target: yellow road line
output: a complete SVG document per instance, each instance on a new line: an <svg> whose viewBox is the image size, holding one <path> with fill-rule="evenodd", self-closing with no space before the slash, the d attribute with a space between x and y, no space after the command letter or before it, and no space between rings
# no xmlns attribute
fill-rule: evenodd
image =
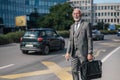
<svg viewBox="0 0 120 80"><path fill-rule="evenodd" d="M111 43L98 43L100 44L111 47L113 46L117 46L115 44Z"/></svg>
<svg viewBox="0 0 120 80"><path fill-rule="evenodd" d="M56 64L52 62L41 62L48 67L60 80L72 80L72 78L71 74L67 72Z"/></svg>
<svg viewBox="0 0 120 80"><path fill-rule="evenodd" d="M96 52L94 55L94 57L96 57L100 55L102 53L100 52L105 52L107 50L102 49L97 51Z"/></svg>
<svg viewBox="0 0 120 80"><path fill-rule="evenodd" d="M49 68L50 69L37 71L24 73L16 74L6 75L0 76L0 78L12 79L26 77L35 76L39 75L43 75L53 73L57 75L55 76L59 76L57 77L61 79L59 80L72 80L71 75L71 74L66 71L71 71L71 67L67 67L63 68L60 67L56 64L52 62L46 62L48 61L44 62L41 62Z"/></svg>
<svg viewBox="0 0 120 80"><path fill-rule="evenodd" d="M37 71L24 73L16 74L8 75L0 76L0 78L2 78L12 79L24 77L34 76L46 74L53 73L49 70L44 70L40 71Z"/></svg>

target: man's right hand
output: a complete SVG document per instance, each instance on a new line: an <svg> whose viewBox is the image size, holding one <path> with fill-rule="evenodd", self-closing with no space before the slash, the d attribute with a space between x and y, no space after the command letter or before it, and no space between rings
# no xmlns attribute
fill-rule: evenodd
<svg viewBox="0 0 120 80"><path fill-rule="evenodd" d="M70 55L71 54L67 53L65 55L66 60L69 61Z"/></svg>

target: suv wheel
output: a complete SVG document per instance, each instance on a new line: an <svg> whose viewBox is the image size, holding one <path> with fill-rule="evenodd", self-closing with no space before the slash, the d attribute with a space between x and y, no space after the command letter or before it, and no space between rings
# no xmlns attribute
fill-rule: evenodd
<svg viewBox="0 0 120 80"><path fill-rule="evenodd" d="M43 52L41 52L45 55L49 54L50 48L49 50L49 46L45 46Z"/></svg>
<svg viewBox="0 0 120 80"><path fill-rule="evenodd" d="M26 50L22 50L23 55L24 54L27 54L29 52Z"/></svg>

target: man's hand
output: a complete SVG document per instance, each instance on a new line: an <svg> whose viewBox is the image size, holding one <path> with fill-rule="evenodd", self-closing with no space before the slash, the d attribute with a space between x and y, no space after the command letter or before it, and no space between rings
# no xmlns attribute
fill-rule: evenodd
<svg viewBox="0 0 120 80"><path fill-rule="evenodd" d="M88 54L87 57L88 61L94 60L92 59L94 58L92 54Z"/></svg>
<svg viewBox="0 0 120 80"><path fill-rule="evenodd" d="M66 60L69 61L70 55L71 54L67 53L65 55Z"/></svg>

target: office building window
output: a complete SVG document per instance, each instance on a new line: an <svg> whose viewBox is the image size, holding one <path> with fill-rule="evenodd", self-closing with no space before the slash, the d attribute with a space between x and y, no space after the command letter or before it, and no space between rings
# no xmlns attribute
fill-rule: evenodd
<svg viewBox="0 0 120 80"><path fill-rule="evenodd" d="M113 10L113 6L111 6L111 10Z"/></svg>
<svg viewBox="0 0 120 80"><path fill-rule="evenodd" d="M98 10L100 10L100 6L98 6Z"/></svg>
<svg viewBox="0 0 120 80"><path fill-rule="evenodd" d="M30 0L29 3L29 5L33 5L34 7L35 3L35 0Z"/></svg>
<svg viewBox="0 0 120 80"><path fill-rule="evenodd" d="M110 22L110 19L108 19L108 22Z"/></svg>
<svg viewBox="0 0 120 80"><path fill-rule="evenodd" d="M108 6L108 10L110 10L110 6Z"/></svg>
<svg viewBox="0 0 120 80"><path fill-rule="evenodd" d="M113 12L111 12L111 16L113 16Z"/></svg>
<svg viewBox="0 0 120 80"><path fill-rule="evenodd" d="M110 12L108 12L108 16L110 16Z"/></svg>
<svg viewBox="0 0 120 80"><path fill-rule="evenodd" d="M113 22L113 19L111 19L111 22Z"/></svg>
<svg viewBox="0 0 120 80"><path fill-rule="evenodd" d="M100 13L98 13L98 16L100 16Z"/></svg>
<svg viewBox="0 0 120 80"><path fill-rule="evenodd" d="M114 6L114 10L116 10L117 9L115 4Z"/></svg>
<svg viewBox="0 0 120 80"><path fill-rule="evenodd" d="M105 6L105 11L107 8L107 6Z"/></svg>
<svg viewBox="0 0 120 80"><path fill-rule="evenodd" d="M117 16L119 16L119 12L117 12Z"/></svg>
<svg viewBox="0 0 120 80"><path fill-rule="evenodd" d="M102 12L101 15L102 16L104 16Z"/></svg>
<svg viewBox="0 0 120 80"><path fill-rule="evenodd" d="M101 10L103 10L103 6L101 6Z"/></svg>
<svg viewBox="0 0 120 80"><path fill-rule="evenodd" d="M107 13L105 11L105 16L107 16Z"/></svg>
<svg viewBox="0 0 120 80"><path fill-rule="evenodd" d="M114 12L114 16L116 16L116 12Z"/></svg>
<svg viewBox="0 0 120 80"><path fill-rule="evenodd" d="M119 19L117 19L118 24L119 23Z"/></svg>

